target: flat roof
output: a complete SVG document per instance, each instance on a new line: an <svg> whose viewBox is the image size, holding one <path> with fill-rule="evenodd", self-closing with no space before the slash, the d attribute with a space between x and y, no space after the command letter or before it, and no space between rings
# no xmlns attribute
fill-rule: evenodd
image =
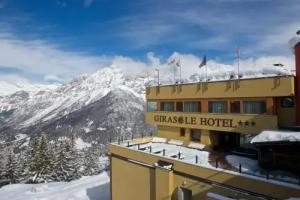
<svg viewBox="0 0 300 200"><path fill-rule="evenodd" d="M255 77L248 77L237 79L236 78L232 79L210 80L206 81L192 82L181 83L173 84L160 84L159 86L162 87L176 86L181 85L192 85L202 83L210 83L223 82L236 81L241 80L239 81L254 80L267 79L276 78L291 77L295 77L295 75L279 75L275 76L271 76ZM156 87L159 85L153 85L149 86L146 86L146 88L151 88Z"/></svg>
<svg viewBox="0 0 300 200"><path fill-rule="evenodd" d="M199 166L202 167L221 171L250 178L257 179L265 181L279 184L299 187L298 185L299 181L297 176L285 171L280 171L276 170L273 172L269 170L269 179L266 179L266 171L259 167L257 160L246 157L233 154L228 152L228 154L220 153L213 151L208 151L183 145L179 143L174 140L167 141L166 138L152 137L147 137L148 140L146 142L139 138L137 139L120 141L115 143L110 144L115 145L135 151L138 151L160 157L164 157L173 160ZM242 173L239 173L239 168L241 164ZM218 165L216 167L216 161L218 161Z"/></svg>

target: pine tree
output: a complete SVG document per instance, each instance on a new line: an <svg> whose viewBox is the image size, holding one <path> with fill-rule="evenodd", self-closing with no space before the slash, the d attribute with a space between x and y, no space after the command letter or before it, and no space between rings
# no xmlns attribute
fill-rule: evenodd
<svg viewBox="0 0 300 200"><path fill-rule="evenodd" d="M97 153L95 148L91 147L84 151L83 166L83 173L85 176L89 176L94 175L100 173L100 169L101 170L98 164L99 157Z"/></svg>
<svg viewBox="0 0 300 200"><path fill-rule="evenodd" d="M29 182L37 183L40 182L46 182L50 179L52 171L52 164L53 166L51 152L48 147L48 143L47 139L45 135L40 136L42 137L36 138L35 138L31 144L27 154L28 162L27 168L25 171L27 177Z"/></svg>
<svg viewBox="0 0 300 200"><path fill-rule="evenodd" d="M9 155L8 153L6 164L4 170L4 174L3 172L4 177L10 181L10 183L16 183L18 179L18 171L17 164L15 156L16 155L12 152L14 151L10 151Z"/></svg>
<svg viewBox="0 0 300 200"><path fill-rule="evenodd" d="M73 147L72 149L72 143L67 140L63 140L65 141L60 141L60 144L56 147L58 147L56 152L54 165L53 169L53 173L52 177L54 181L69 181L80 178L79 168L80 168L78 161L78 157L77 152Z"/></svg>

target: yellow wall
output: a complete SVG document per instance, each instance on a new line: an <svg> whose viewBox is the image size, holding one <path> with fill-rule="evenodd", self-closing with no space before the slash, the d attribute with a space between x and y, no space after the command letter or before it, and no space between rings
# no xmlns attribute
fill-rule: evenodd
<svg viewBox="0 0 300 200"><path fill-rule="evenodd" d="M202 113L196 113L174 112L146 112L146 123L154 124L158 126L175 127L179 128L180 127L194 129L200 129L222 131L235 132L239 133L254 134L260 133L262 130L269 129L277 129L277 116L273 115L261 115L239 114L224 114ZM217 126L217 123L213 126L203 125L200 124L200 118L204 118L208 119L210 118L215 119L226 120L228 123L228 120L232 120L232 127ZM168 122L160 121L156 120L158 116L166 116L167 118L180 117L189 121L187 122L180 123L178 122ZM170 135L174 128L168 128L168 130L163 130ZM196 119L194 124L189 123L192 117ZM239 121L244 122L241 124L239 124ZM245 122L248 122L248 125L245 125ZM251 123L254 122L254 125ZM174 138L175 137L173 133Z"/></svg>
<svg viewBox="0 0 300 200"><path fill-rule="evenodd" d="M146 97L148 100L171 99L183 99L206 98L222 98L245 97L269 97L290 96L294 96L294 77L291 76L287 77L265 78L249 79L245 79L238 81L237 80L231 81L224 81L204 83L184 84L176 86L160 86L159 89L156 87L147 88Z"/></svg>
<svg viewBox="0 0 300 200"><path fill-rule="evenodd" d="M295 125L295 115L296 113L295 106L293 107L281 107L281 99L279 98L278 97L277 102L278 120L279 126L283 127L286 126L290 126ZM295 100L294 102L296 102Z"/></svg>
<svg viewBox="0 0 300 200"><path fill-rule="evenodd" d="M121 160L113 157L111 159L111 171L112 191L113 191L111 195L113 200L131 200L136 199L151 200L155 200L155 191L154 186L155 188L153 177L154 179L154 169L152 169Z"/></svg>
<svg viewBox="0 0 300 200"><path fill-rule="evenodd" d="M225 186L234 187L265 195L279 199L286 199L290 197L300 197L300 187L295 185L290 187L269 182L258 179L250 178L195 165L164 157L133 150L112 144L109 148L112 159L112 177L111 181L112 187L112 200L146 199L167 200L173 197L172 200L176 200L176 194L178 185L192 190L194 200L205 199L208 192L214 192L223 195L229 196L238 199L257 199L250 195L243 194L239 192L230 190L201 182L195 179L179 173L184 173L199 178L208 180L220 184L224 184ZM171 163L173 164L172 171L163 171L154 167L154 163L158 162L159 160ZM129 161L124 161L114 157L116 155L129 159ZM147 167L143 167L141 164L153 166L154 169Z"/></svg>

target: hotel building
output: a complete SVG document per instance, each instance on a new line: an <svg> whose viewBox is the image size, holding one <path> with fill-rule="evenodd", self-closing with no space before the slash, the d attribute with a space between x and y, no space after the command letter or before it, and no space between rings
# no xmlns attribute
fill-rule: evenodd
<svg viewBox="0 0 300 200"><path fill-rule="evenodd" d="M156 137L147 137L117 142L110 145L111 174L111 200L141 199L146 200L181 200L204 199L287 199L293 197L300 197L300 191L298 173L293 178L295 182L290 182L273 175L269 171L265 171L257 166L255 171L250 172L244 169L247 164L245 160L249 159L253 160L257 159L257 149L250 142L252 138L264 130L297 129L300 124L300 39L293 44L296 60L296 76L283 76L215 81L182 84L153 86L146 89L147 109L146 122L155 125L157 129ZM295 157L295 163L299 163L300 157ZM237 162L232 162L233 158L239 158ZM228 157L229 154L234 156ZM288 158L284 156L280 158Z"/></svg>

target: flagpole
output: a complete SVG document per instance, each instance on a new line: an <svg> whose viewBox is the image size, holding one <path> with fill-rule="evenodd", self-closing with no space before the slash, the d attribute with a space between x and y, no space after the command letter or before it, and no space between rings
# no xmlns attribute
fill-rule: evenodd
<svg viewBox="0 0 300 200"><path fill-rule="evenodd" d="M237 52L237 58L238 64L237 62L238 66L238 71L237 76L238 74L238 81L240 78L240 74L239 76L240 72L240 68L239 70L240 66L240 50L238 47Z"/></svg>
<svg viewBox="0 0 300 200"><path fill-rule="evenodd" d="M179 59L179 63L180 73L180 80L179 80L181 84L181 78L182 74L181 73L181 63Z"/></svg>
<svg viewBox="0 0 300 200"><path fill-rule="evenodd" d="M208 81L207 74L207 64L205 65L206 69L206 83Z"/></svg>

